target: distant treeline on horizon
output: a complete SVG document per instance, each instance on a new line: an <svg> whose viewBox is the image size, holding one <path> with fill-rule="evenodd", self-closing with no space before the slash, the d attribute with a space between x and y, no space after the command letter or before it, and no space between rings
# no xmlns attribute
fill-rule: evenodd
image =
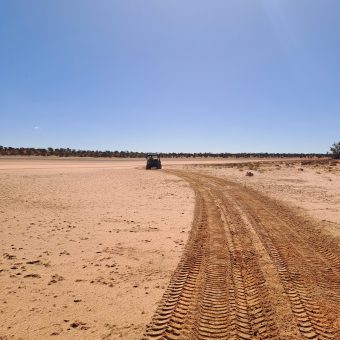
<svg viewBox="0 0 340 340"><path fill-rule="evenodd" d="M112 158L144 158L149 153L145 152L121 151L78 150L67 148L30 148L20 147L20 148L0 146L0 155L5 156L47 156L70 157L93 157L97 158L101 157ZM329 157L332 155L325 153L268 153L264 152L260 153L213 153L209 152L201 153L180 153L174 152L168 153L160 152L158 156L165 158L209 158L213 157L228 158L248 158L252 157L265 158L272 158L276 157L283 158L292 157L315 158Z"/></svg>

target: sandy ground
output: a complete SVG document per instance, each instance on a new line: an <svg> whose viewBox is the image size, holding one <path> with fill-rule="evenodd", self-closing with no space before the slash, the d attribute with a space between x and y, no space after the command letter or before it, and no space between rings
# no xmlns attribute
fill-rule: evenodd
<svg viewBox="0 0 340 340"><path fill-rule="evenodd" d="M187 182L164 171L144 171L145 160L57 159L5 157L0 160L0 339L44 339L50 336L65 339L83 338L88 339L140 339L165 290L182 254L193 219L194 193ZM181 160L163 160L164 169L186 168L232 180L276 198L323 222L326 231L335 236L340 236L340 165L328 162L303 164L299 161L284 162L278 161L250 162L227 160ZM255 176L244 176L250 170Z"/></svg>
<svg viewBox="0 0 340 340"><path fill-rule="evenodd" d="M146 339L198 339L203 340L224 339L340 339L340 274L339 270L340 258L340 242L334 236L324 232L324 223L307 218L281 201L271 198L252 188L228 179L209 175L186 169L171 172L191 183L196 195L196 204L194 220L190 235L180 262L146 332Z"/></svg>
<svg viewBox="0 0 340 340"><path fill-rule="evenodd" d="M79 338L84 339L136 339L140 338L160 299L176 266L191 225L194 202L193 192L184 181L160 171L147 171L134 168L135 162L114 162L113 169L102 169L102 161L37 161L0 160L0 234L0 339L45 339L51 336L67 339ZM128 163L130 167L122 169Z"/></svg>
<svg viewBox="0 0 340 340"><path fill-rule="evenodd" d="M232 161L222 164L210 164L185 166L184 168L228 179L242 184L243 186L253 188L271 197L287 203L292 207L300 210L302 214L306 213L317 220L322 221L327 230L340 238L340 161L328 160L293 160L287 161L277 160L265 161L245 161L242 163L236 163ZM254 176L246 176L246 172L251 172Z"/></svg>
<svg viewBox="0 0 340 340"><path fill-rule="evenodd" d="M27 157L13 156L0 156L0 171L9 170L16 171L20 169L22 170L35 169L49 169L53 170L58 169L118 169L145 168L145 159L138 158L134 159L108 158L79 158L69 157L65 158L55 157L35 157L31 156ZM180 159L166 158L162 160L163 166L186 165L209 164L228 163L232 161L228 159L190 158L182 158ZM238 162L242 162L242 160L238 160ZM237 160L233 160L234 163Z"/></svg>

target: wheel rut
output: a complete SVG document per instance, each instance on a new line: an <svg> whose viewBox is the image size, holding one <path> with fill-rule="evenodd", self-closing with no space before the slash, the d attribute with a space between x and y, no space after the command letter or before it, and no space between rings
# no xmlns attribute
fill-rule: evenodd
<svg viewBox="0 0 340 340"><path fill-rule="evenodd" d="M309 229L307 234L300 230L301 223L306 223L298 218L298 228L294 221L295 215L289 210L280 210L272 200L232 182L218 178L193 172L173 170L169 172L178 176L189 182L195 192L196 198L195 216L190 234L180 262L171 279L168 287L150 323L146 329L143 339L280 339L284 338L311 339L335 339L340 337L339 328L339 315L335 313L339 294L339 268L335 266L339 260L339 253L329 248L325 248L320 240L311 247L311 243L316 236L310 233L314 229ZM268 269L264 268L262 257L258 250L259 246L263 248L270 261L270 269L277 277L276 281L266 276ZM288 308L281 308L274 293L278 281L282 292L281 301L286 301ZM326 245L333 244L331 238Z"/></svg>

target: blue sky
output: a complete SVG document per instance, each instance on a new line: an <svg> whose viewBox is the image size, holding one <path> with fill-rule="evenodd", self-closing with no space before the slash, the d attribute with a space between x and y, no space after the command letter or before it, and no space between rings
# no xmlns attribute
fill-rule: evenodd
<svg viewBox="0 0 340 340"><path fill-rule="evenodd" d="M340 139L340 0L217 0L209 1L189 0L139 1L91 0L0 0L0 146L65 147L85 149L153 151L216 152L326 152L330 144Z"/></svg>

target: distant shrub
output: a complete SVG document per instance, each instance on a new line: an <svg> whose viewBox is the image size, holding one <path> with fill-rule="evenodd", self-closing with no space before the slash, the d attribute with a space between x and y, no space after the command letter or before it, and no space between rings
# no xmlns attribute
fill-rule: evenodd
<svg viewBox="0 0 340 340"><path fill-rule="evenodd" d="M332 146L330 148L331 153L332 151L332 155L334 159L340 159L340 141L338 142L334 142Z"/></svg>

